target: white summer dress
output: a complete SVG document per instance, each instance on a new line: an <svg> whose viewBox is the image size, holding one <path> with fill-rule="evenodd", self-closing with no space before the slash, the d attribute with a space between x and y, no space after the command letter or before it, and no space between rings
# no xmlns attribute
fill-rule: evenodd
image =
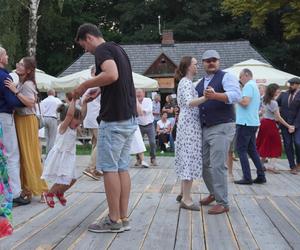
<svg viewBox="0 0 300 250"><path fill-rule="evenodd" d="M73 179L77 179L76 168L76 129L74 130L68 127L64 134L59 134L59 126L55 142L53 147L50 151L45 161L44 166L44 170L41 178L55 183L60 184L69 185Z"/></svg>
<svg viewBox="0 0 300 250"><path fill-rule="evenodd" d="M202 132L200 120L199 107L191 107L187 104L193 99L198 98L198 94L191 80L185 77L180 80L178 87L177 99L180 110L179 117L177 125L177 131L175 149L175 165L176 173L181 180L191 180L196 179L201 177L202 173Z"/></svg>
<svg viewBox="0 0 300 250"><path fill-rule="evenodd" d="M141 153L146 151L145 145L141 134L139 126L137 126L137 128L134 134L133 139L131 143L130 154L136 154Z"/></svg>

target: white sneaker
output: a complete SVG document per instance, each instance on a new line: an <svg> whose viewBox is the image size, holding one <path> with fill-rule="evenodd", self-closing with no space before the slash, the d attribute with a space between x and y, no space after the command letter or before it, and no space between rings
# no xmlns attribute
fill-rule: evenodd
<svg viewBox="0 0 300 250"><path fill-rule="evenodd" d="M159 152L162 154L164 154L164 151Z"/></svg>
<svg viewBox="0 0 300 250"><path fill-rule="evenodd" d="M147 162L143 161L142 161L141 165L143 166L141 167L148 168L149 168L149 164Z"/></svg>
<svg viewBox="0 0 300 250"><path fill-rule="evenodd" d="M165 145L166 149L170 148L170 145L167 143L165 143Z"/></svg>

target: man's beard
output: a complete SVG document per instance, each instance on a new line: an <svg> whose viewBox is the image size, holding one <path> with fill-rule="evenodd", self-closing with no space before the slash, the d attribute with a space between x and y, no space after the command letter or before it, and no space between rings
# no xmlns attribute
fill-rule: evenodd
<svg viewBox="0 0 300 250"><path fill-rule="evenodd" d="M217 72L218 68L215 68L211 69L213 68L209 68L205 71L210 74L215 74Z"/></svg>
<svg viewBox="0 0 300 250"><path fill-rule="evenodd" d="M297 90L290 87L289 90L289 92L293 94L293 93Z"/></svg>

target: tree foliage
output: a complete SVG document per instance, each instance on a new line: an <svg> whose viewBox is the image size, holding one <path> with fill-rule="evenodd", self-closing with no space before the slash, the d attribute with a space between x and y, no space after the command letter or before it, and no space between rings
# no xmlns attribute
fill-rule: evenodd
<svg viewBox="0 0 300 250"><path fill-rule="evenodd" d="M300 15L293 14L299 10L299 1L264 1L258 0L254 1L216 0L207 1L202 0L59 0L40 1L38 13L40 17L38 21L37 48L37 54L38 67L51 74L57 75L81 55L83 51L74 41L78 26L85 22L90 22L99 26L106 40L112 40L116 42L125 44L148 43L159 43L161 39L158 30L158 16L161 16L162 29L172 29L174 33L175 42L192 41L221 41L241 39L247 39L276 66L282 69L299 75L300 57L299 39L285 40L286 34L291 34L291 37L296 37L295 31L299 30L300 21L297 21ZM12 67L17 60L26 55L28 36L28 12L23 3L30 0L0 0L0 19L1 23L0 32L0 42L8 51Z"/></svg>
<svg viewBox="0 0 300 250"><path fill-rule="evenodd" d="M283 0L275 0L277 1L269 0L224 0L222 4L223 8L227 11L231 13L235 16L241 16L249 13L251 17L251 23L253 28L263 28L268 18L275 13L280 16L280 20L284 30L284 35L286 39L292 39L300 36L300 0L289 0L291 1Z"/></svg>

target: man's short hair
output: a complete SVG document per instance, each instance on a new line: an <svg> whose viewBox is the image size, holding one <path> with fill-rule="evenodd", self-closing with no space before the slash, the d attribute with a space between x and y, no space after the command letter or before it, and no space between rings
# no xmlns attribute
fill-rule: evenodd
<svg viewBox="0 0 300 250"><path fill-rule="evenodd" d="M0 56L2 56L2 54L6 51L0 44Z"/></svg>
<svg viewBox="0 0 300 250"><path fill-rule="evenodd" d="M89 34L96 37L103 37L102 33L101 32L96 25L89 23L85 23L81 25L80 25L77 31L76 37L75 40L77 43L80 40L86 40L87 33L88 34Z"/></svg>
<svg viewBox="0 0 300 250"><path fill-rule="evenodd" d="M54 97L55 93L55 90L53 89L48 89L47 93L48 97L49 95L53 95Z"/></svg>
<svg viewBox="0 0 300 250"><path fill-rule="evenodd" d="M246 68L245 67L242 71L242 74L245 74L251 77L253 77L252 71Z"/></svg>

